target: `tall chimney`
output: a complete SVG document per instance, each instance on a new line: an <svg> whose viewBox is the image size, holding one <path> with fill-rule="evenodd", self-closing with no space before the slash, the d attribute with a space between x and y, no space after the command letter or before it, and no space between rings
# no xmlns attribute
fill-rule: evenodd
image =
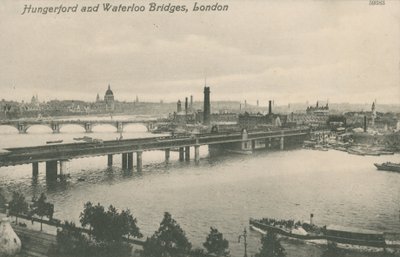
<svg viewBox="0 0 400 257"><path fill-rule="evenodd" d="M193 109L193 95L191 95L190 98L190 109Z"/></svg>
<svg viewBox="0 0 400 257"><path fill-rule="evenodd" d="M204 87L204 101L203 118L203 124L208 125L210 124L210 112L211 114L210 105L210 88L208 87Z"/></svg>
<svg viewBox="0 0 400 257"><path fill-rule="evenodd" d="M185 100L185 112L187 115L188 111L188 97L186 97Z"/></svg>
<svg viewBox="0 0 400 257"><path fill-rule="evenodd" d="M272 102L273 101L269 100L269 106L268 113L269 115L272 114Z"/></svg>
<svg viewBox="0 0 400 257"><path fill-rule="evenodd" d="M182 101L178 100L177 105L177 113L181 112L182 111L181 108L181 102Z"/></svg>

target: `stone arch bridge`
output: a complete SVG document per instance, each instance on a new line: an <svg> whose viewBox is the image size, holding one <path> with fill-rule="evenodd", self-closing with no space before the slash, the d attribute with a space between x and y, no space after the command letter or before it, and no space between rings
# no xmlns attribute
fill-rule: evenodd
<svg viewBox="0 0 400 257"><path fill-rule="evenodd" d="M155 127L156 119L148 119L144 120L20 120L0 121L0 126L8 126L15 127L20 134L26 133L30 127L37 125L43 125L48 127L55 133L60 133L61 128L66 125L78 125L84 128L86 133L89 133L93 131L93 127L100 125L112 125L117 129L116 132L119 133L123 132L125 126L132 124L141 124L145 125L148 131L149 131Z"/></svg>

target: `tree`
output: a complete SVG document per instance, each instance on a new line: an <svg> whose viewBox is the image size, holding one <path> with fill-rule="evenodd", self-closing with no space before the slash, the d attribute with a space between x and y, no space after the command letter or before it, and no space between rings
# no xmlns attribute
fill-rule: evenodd
<svg viewBox="0 0 400 257"><path fill-rule="evenodd" d="M12 194L12 199L9 203L9 211L11 215L15 215L16 219L16 224L18 221L18 215L25 213L27 213L28 209L28 203L27 203L23 194L19 192L15 191Z"/></svg>
<svg viewBox="0 0 400 257"><path fill-rule="evenodd" d="M269 232L261 238L262 248L261 246L260 252L255 255L255 257L282 257L286 256L285 250L281 245L279 240L278 239L276 234L271 232Z"/></svg>
<svg viewBox="0 0 400 257"><path fill-rule="evenodd" d="M97 241L111 242L112 241L121 241L124 236L131 236L139 238L143 236L137 226L137 221L131 214L130 210L124 210L119 213L117 209L111 205L109 207L107 211L105 211L104 207L99 204L93 206L91 202L87 202L84 206L84 210L80 215L80 221L83 227L89 225L90 227L91 233Z"/></svg>
<svg viewBox="0 0 400 257"><path fill-rule="evenodd" d="M164 217L160 225L159 229L153 234L151 238L147 238L147 239L143 247L144 256L149 257L177 257L184 256L190 252L192 246L186 237L185 232L181 228L177 222L173 219L170 213L164 212Z"/></svg>
<svg viewBox="0 0 400 257"><path fill-rule="evenodd" d="M87 248L88 243L84 235L78 230L73 222L65 221L63 226L61 230L57 230L57 238L56 236L57 244L57 249L60 253L65 254L71 254L74 256L83 256L87 252L88 246Z"/></svg>
<svg viewBox="0 0 400 257"><path fill-rule="evenodd" d="M6 198L5 197L2 189L0 187L0 209L4 208L7 202Z"/></svg>
<svg viewBox="0 0 400 257"><path fill-rule="evenodd" d="M89 225L89 230L90 230L89 234L91 237L92 231L92 225L91 227L92 222L91 220L93 217L93 213L94 209L93 205L90 201L84 204L84 209L80 214L80 222L83 227L87 227L85 226Z"/></svg>
<svg viewBox="0 0 400 257"><path fill-rule="evenodd" d="M35 214L40 217L41 221L40 223L41 225L41 230L42 232L42 227L43 217L46 216L50 220L52 219L54 212L54 205L50 203L46 202L46 198L47 199L44 193L43 192L38 200L34 200L34 202L32 206L33 211L32 214Z"/></svg>
<svg viewBox="0 0 400 257"><path fill-rule="evenodd" d="M203 245L206 249L208 253L208 254L212 254L218 256L229 256L229 249L228 251L229 246L229 242L225 239L223 238L223 234L219 232L216 228L210 227L210 232L207 237L205 243L203 243Z"/></svg>

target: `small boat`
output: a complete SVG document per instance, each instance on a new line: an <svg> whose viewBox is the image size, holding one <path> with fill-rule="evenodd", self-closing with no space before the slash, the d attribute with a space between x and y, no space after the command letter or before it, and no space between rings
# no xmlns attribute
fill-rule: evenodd
<svg viewBox="0 0 400 257"><path fill-rule="evenodd" d="M394 152L388 151L379 151L380 155L394 155Z"/></svg>
<svg viewBox="0 0 400 257"><path fill-rule="evenodd" d="M385 162L387 163L377 164L379 163L374 163L374 164L377 168L379 170L391 171L400 172L400 163Z"/></svg>
<svg viewBox="0 0 400 257"><path fill-rule="evenodd" d="M46 141L46 144L52 144L61 143L64 141L62 140L55 140L53 141Z"/></svg>
<svg viewBox="0 0 400 257"><path fill-rule="evenodd" d="M356 155L364 156L365 154L362 152L361 151L352 149L348 149L347 151L349 154Z"/></svg>
<svg viewBox="0 0 400 257"><path fill-rule="evenodd" d="M77 141L81 141L85 139L85 137L81 137L79 138L73 138L73 140Z"/></svg>

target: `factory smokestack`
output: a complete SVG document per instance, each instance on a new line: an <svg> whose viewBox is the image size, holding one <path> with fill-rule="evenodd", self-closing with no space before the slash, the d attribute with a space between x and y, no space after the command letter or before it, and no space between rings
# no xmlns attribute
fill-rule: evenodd
<svg viewBox="0 0 400 257"><path fill-rule="evenodd" d="M273 101L269 100L269 106L268 113L269 115L272 114L272 102Z"/></svg>
<svg viewBox="0 0 400 257"><path fill-rule="evenodd" d="M210 112L211 114L210 107L210 88L208 87L204 87L204 101L203 118L203 124L208 125L210 124Z"/></svg>
<svg viewBox="0 0 400 257"><path fill-rule="evenodd" d="M188 111L188 97L186 97L185 100L185 112L187 115Z"/></svg>
<svg viewBox="0 0 400 257"><path fill-rule="evenodd" d="M190 109L193 109L193 95L191 95L190 98Z"/></svg>

